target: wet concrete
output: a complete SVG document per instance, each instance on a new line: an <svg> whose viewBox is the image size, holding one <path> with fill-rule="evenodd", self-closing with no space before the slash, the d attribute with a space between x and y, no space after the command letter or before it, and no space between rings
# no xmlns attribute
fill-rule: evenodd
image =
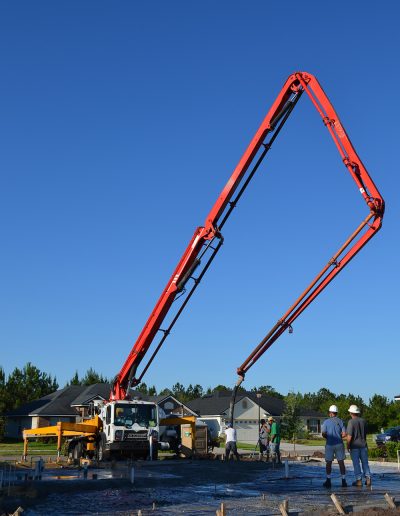
<svg viewBox="0 0 400 516"><path fill-rule="evenodd" d="M321 487L325 477L324 463L290 463L289 479L284 479L284 468L273 468L270 463L254 462L233 462L205 461L182 462L178 461L150 463L136 463L135 468L135 482L132 486L129 481L130 468L122 464L113 469L89 469L87 480L83 479L83 471L47 470L40 481L29 487L37 492L29 499L22 497L19 504L25 507L27 516L112 514L123 516L136 514L140 508L143 514L183 514L191 515L214 514L221 502L225 503L228 514L271 515L280 513L278 508L284 499L289 501L290 513L329 514L333 507L330 494L335 492L348 512L358 507L384 505L383 495L387 492L399 499L400 495L400 474L392 467L373 467L372 488L340 488L340 477L336 468L332 480L332 491ZM350 467L348 477L349 484L353 479ZM93 480L93 474L97 476L97 480ZM153 512L153 502L156 508Z"/></svg>

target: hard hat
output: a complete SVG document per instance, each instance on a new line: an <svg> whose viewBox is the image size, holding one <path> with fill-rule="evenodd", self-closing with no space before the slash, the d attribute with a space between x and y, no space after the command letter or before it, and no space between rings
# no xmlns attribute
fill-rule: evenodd
<svg viewBox="0 0 400 516"><path fill-rule="evenodd" d="M353 406L352 404L348 410L348 412L356 414L360 414L360 409L357 407L358 406L353 404Z"/></svg>
<svg viewBox="0 0 400 516"><path fill-rule="evenodd" d="M268 421L273 421L274 418L271 416L269 418L268 416Z"/></svg>
<svg viewBox="0 0 400 516"><path fill-rule="evenodd" d="M329 410L329 412L338 413L338 409L336 405L331 405L329 408L328 412Z"/></svg>

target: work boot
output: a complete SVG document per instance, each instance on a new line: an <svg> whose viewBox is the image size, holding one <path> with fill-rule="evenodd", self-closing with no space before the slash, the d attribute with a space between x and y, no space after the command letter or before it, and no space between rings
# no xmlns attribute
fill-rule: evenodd
<svg viewBox="0 0 400 516"><path fill-rule="evenodd" d="M347 487L347 483L346 479L342 478L342 487Z"/></svg>
<svg viewBox="0 0 400 516"><path fill-rule="evenodd" d="M365 484L367 486L371 486L371 479L370 477L366 477Z"/></svg>
<svg viewBox="0 0 400 516"><path fill-rule="evenodd" d="M329 478L328 477L324 483L323 482L323 487L330 488L331 488L331 479Z"/></svg>
<svg viewBox="0 0 400 516"><path fill-rule="evenodd" d="M358 479L351 484L353 485L351 486L362 487L362 480L360 479Z"/></svg>

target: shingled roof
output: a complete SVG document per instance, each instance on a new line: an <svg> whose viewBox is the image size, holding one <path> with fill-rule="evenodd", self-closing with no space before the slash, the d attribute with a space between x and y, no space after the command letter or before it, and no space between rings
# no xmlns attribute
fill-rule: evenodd
<svg viewBox="0 0 400 516"><path fill-rule="evenodd" d="M98 383L87 386L84 386L84 390L72 401L71 406L88 406L90 402L97 398L101 398L104 400L109 399L110 394L112 385L108 383Z"/></svg>
<svg viewBox="0 0 400 516"><path fill-rule="evenodd" d="M37 400L28 403L6 414L7 417L20 416L71 416L75 417L80 414L75 409L70 406L72 402L82 391L86 389L86 386L80 386L72 385L54 392Z"/></svg>
<svg viewBox="0 0 400 516"><path fill-rule="evenodd" d="M214 393L188 402L189 409L190 408L201 416L206 415L224 415L229 409L232 391L215 391ZM261 408L269 414L276 416L280 416L284 409L284 402L282 399L266 395L262 395L261 398L257 398L254 392L239 391L236 397L236 403L247 397L257 404L259 404Z"/></svg>
<svg viewBox="0 0 400 516"><path fill-rule="evenodd" d="M188 407L200 416L211 415L226 415L229 409L232 391L216 391L210 395L207 395L201 398L198 398L187 403ZM263 394L259 399L254 392L239 391L236 397L236 403L240 401L244 398L249 398L263 410L268 414L274 416L282 416L285 408L285 403L283 399ZM304 417L324 417L324 414L310 409L300 409L300 415Z"/></svg>

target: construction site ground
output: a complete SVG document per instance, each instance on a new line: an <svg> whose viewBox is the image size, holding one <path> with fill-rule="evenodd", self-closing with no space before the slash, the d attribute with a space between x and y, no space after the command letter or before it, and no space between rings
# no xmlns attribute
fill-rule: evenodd
<svg viewBox="0 0 400 516"><path fill-rule="evenodd" d="M331 491L322 487L325 476L324 463L317 460L307 462L289 461L289 478L285 478L285 468L261 461L245 459L239 462L215 460L164 460L151 462L141 461L133 463L135 481L131 484L131 466L124 461L88 469L86 479L82 468L47 464L40 480L32 480L33 470L29 465L17 467L15 481L4 485L1 493L0 514L12 514L20 505L24 510L24 516L116 514L120 516L135 515L141 510L143 516L150 514L184 514L188 515L215 514L223 502L227 514L269 515L280 514L279 505L286 499L289 504L289 514L316 514L325 515L338 514L329 495L335 493L342 504L346 513L371 514L377 515L400 513L400 509L388 509L384 498L385 492L400 500L400 473L395 465L372 465L373 477L372 488L340 487L340 478L338 470L334 469ZM348 464L348 481L353 480L352 469Z"/></svg>

